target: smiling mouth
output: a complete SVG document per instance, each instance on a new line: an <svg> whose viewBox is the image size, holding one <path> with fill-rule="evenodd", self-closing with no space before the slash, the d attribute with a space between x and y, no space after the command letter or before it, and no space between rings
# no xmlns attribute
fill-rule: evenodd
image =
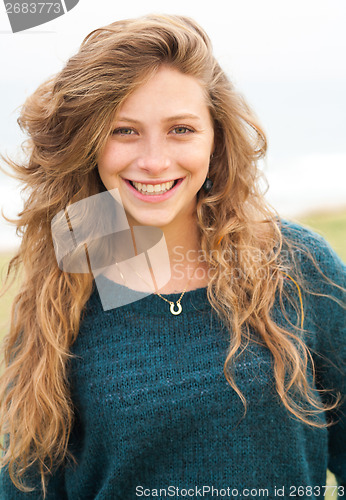
<svg viewBox="0 0 346 500"><path fill-rule="evenodd" d="M177 183L180 179L176 179L176 180L163 183L159 184L146 184L129 180L130 184L139 192L142 194L147 195L160 195L165 193L171 190Z"/></svg>

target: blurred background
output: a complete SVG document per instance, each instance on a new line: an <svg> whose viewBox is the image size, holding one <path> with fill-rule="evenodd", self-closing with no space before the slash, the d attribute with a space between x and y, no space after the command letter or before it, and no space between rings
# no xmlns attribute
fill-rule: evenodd
<svg viewBox="0 0 346 500"><path fill-rule="evenodd" d="M346 15L346 3L342 0L323 1L319 0L294 0L285 3L274 0L259 2L255 0L216 0L211 4L190 0L164 4L159 0L116 2L112 0L80 0L76 7L58 19L29 30L13 34L3 4L0 5L0 64L2 69L0 80L0 152L15 157L19 154L19 146L24 138L16 122L19 107L41 82L51 75L60 70L67 58L74 54L85 35L93 29L119 19L137 16L152 12L182 14L195 18L208 33L213 43L215 55L226 72L254 109L268 136L269 148L267 159L262 165L269 182L268 199L283 217L300 218L307 214L338 213L339 224L346 204L346 86L346 66L344 60L346 49L346 37L344 26ZM14 181L0 172L0 205L6 215L15 216L21 208L20 188ZM18 243L14 230L0 217L0 251L12 250Z"/></svg>
<svg viewBox="0 0 346 500"><path fill-rule="evenodd" d="M67 59L76 52L83 38L93 29L117 20L152 13L171 13L191 16L207 31L213 43L215 55L226 72L254 109L268 137L269 149L266 160L261 164L269 183L267 198L283 217L299 221L324 235L342 258L346 261L346 78L346 33L344 27L346 16L346 4L344 0L292 0L286 3L275 0L216 0L204 3L195 0L168 2L163 4L162 0L119 2L112 0L80 0L77 6L58 19L29 30L13 34L6 14L4 3L0 3L0 153L18 159L20 145L24 138L16 122L20 106L41 82L59 70ZM16 217L22 206L20 186L0 171L0 207L8 217ZM12 227L0 216L0 273L3 278L6 265L19 242ZM13 291L0 300L0 324L7 323Z"/></svg>
<svg viewBox="0 0 346 500"><path fill-rule="evenodd" d="M24 138L16 122L19 107L41 82L59 70L70 56L75 53L84 36L93 29L119 19L141 15L152 12L182 14L195 18L207 32L212 40L216 57L236 86L245 96L257 115L268 137L269 147L267 159L261 164L269 183L268 199L283 217L300 218L308 214L336 214L340 225L346 205L346 95L345 91L346 69L344 58L346 51L346 37L344 26L346 15L346 3L342 0L323 1L319 0L292 1L286 3L269 0L262 2L254 0L215 0L213 4L178 0L163 7L162 1L153 0L118 3L111 0L80 0L76 7L62 17L32 29L12 34L4 5L0 4L0 63L2 70L0 80L0 152L16 158L19 153L19 146ZM0 172L0 205L7 216L14 217L21 208L20 186ZM0 252L11 250L18 245L14 230L0 217Z"/></svg>

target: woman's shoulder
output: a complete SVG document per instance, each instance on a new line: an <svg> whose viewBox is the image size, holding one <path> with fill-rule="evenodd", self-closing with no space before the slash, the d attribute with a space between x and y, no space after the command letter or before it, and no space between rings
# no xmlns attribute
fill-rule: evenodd
<svg viewBox="0 0 346 500"><path fill-rule="evenodd" d="M281 233L283 237L283 248L290 248L288 266L299 285L304 308L305 326L310 333L310 340L318 352L322 352L329 358L333 359L339 351L344 356L346 345L346 316L345 312L346 304L346 265L323 237L316 232L298 223L285 220L281 220ZM312 332L316 332L316 339L312 340L313 336ZM294 268L290 267L293 256Z"/></svg>
<svg viewBox="0 0 346 500"><path fill-rule="evenodd" d="M296 244L300 244L308 246L310 250L314 250L317 252L321 251L323 252L328 249L331 249L330 245L323 236L319 234L314 230L300 223L290 220L283 218L279 220L279 226L281 230L283 237L288 239Z"/></svg>
<svg viewBox="0 0 346 500"><path fill-rule="evenodd" d="M299 223L284 219L280 219L279 225L283 239L283 251L287 252L289 247L291 253L293 253L295 262L299 265L304 275L308 274L311 280L315 278L319 278L322 276L317 271L316 266L330 279L346 288L346 265L341 259L325 238L313 230Z"/></svg>

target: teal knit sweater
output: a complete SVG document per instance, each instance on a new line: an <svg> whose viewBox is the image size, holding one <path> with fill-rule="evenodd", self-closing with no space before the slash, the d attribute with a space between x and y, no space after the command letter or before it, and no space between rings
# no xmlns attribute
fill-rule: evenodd
<svg viewBox="0 0 346 500"><path fill-rule="evenodd" d="M73 400L76 408L76 420L69 446L78 463L61 468L50 478L47 500L103 500L107 499L132 500L139 498L301 498L305 499L324 498L327 466L338 477L340 499L346 484L346 406L331 414L322 413L320 421L332 420L337 423L327 429L314 428L293 417L280 400L274 385L272 356L267 348L253 341L236 360L234 377L247 402L246 416L240 398L225 380L223 368L229 343L228 334L208 302L206 287L187 292L182 300L183 312L177 316L170 315L168 304L155 294L115 309L103 311L96 286L86 307L77 340L73 346L75 356L69 368ZM332 390L345 391L346 330L344 309L328 298L303 293L305 316L304 340L311 350L316 366L316 387L328 389L322 398L330 402ZM346 288L346 268L324 240L315 234L294 224L283 222L283 233L308 246L324 273L334 281ZM33 471L28 478L28 483L38 488L34 493L22 494L12 484L5 469L0 476L0 500L40 499L39 482ZM306 257L298 252L303 274L314 289L345 301L345 295L338 289L326 284ZM288 321L296 323L295 309L287 302L288 319L284 316L277 300L273 313L274 319L286 328L291 328ZM126 288L103 278L109 294L126 293ZM297 287L287 278L286 286L297 299ZM166 298L175 302L181 294L169 294ZM260 340L256 333L252 332L253 340Z"/></svg>

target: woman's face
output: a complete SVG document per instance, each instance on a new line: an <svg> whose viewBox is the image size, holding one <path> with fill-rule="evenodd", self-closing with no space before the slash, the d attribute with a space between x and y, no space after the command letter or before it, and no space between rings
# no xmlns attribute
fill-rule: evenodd
<svg viewBox="0 0 346 500"><path fill-rule="evenodd" d="M207 175L211 155L213 151L214 135L212 120L206 103L201 85L194 77L188 76L174 69L162 66L149 81L141 86L128 97L118 111L112 132L98 158L98 169L102 182L108 190L118 188L121 199L130 223L136 225L152 225L158 227L166 226L178 218L184 218L195 212L197 194Z"/></svg>

